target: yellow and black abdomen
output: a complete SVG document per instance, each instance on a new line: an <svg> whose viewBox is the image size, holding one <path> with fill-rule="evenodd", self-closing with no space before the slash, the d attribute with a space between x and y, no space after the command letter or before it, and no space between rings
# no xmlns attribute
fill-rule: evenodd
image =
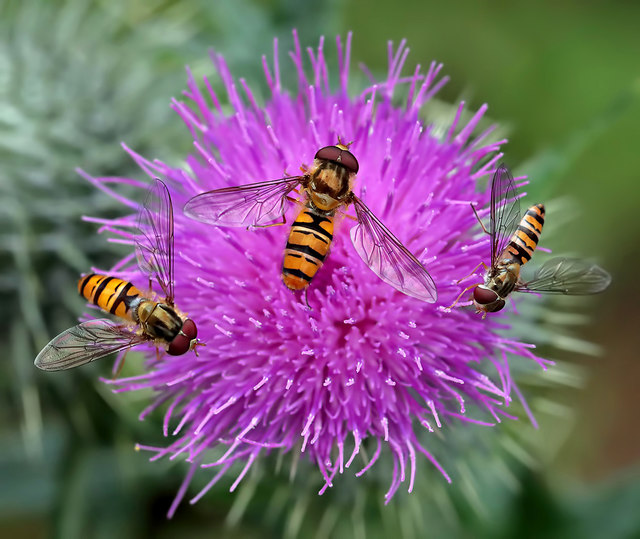
<svg viewBox="0 0 640 539"><path fill-rule="evenodd" d="M307 207L300 212L292 226L286 247L283 264L282 278L285 285L292 290L301 290L307 287L321 266L329 250L333 237L333 215L324 215Z"/></svg>
<svg viewBox="0 0 640 539"><path fill-rule="evenodd" d="M511 257L522 265L529 261L538 243L544 222L545 210L543 204L538 204L529 208L518 226L517 230L512 236L502 258L507 258Z"/></svg>
<svg viewBox="0 0 640 539"><path fill-rule="evenodd" d="M132 283L115 277L95 274L89 274L80 279L78 285L78 290L81 296L82 296L105 311L127 320L134 321L131 311L131 302L137 298L142 297L141 291L135 287Z"/></svg>

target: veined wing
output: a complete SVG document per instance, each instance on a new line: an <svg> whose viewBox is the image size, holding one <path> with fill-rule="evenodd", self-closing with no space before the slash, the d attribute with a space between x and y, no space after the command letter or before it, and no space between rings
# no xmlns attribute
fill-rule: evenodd
<svg viewBox="0 0 640 539"><path fill-rule="evenodd" d="M436 286L432 278L424 267L415 257L377 218L361 200L354 196L353 203L355 208L358 224L351 229L350 234L352 242L358 254L374 273L384 281L403 293L421 300L432 303L436 301L437 295Z"/></svg>
<svg viewBox="0 0 640 539"><path fill-rule="evenodd" d="M491 265L494 269L498 258L506 247L520 220L520 206L514 179L507 167L502 163L496 171L492 179L490 215L491 257Z"/></svg>
<svg viewBox="0 0 640 539"><path fill-rule="evenodd" d="M148 275L150 281L156 281L162 290L169 304L173 304L174 296L174 218L171 198L167 186L159 179L155 179L147 193L143 206L138 215L138 224L139 234L136 238L136 256L140 269Z"/></svg>
<svg viewBox="0 0 640 539"><path fill-rule="evenodd" d="M145 341L145 338L108 319L98 319L81 323L61 333L48 343L36 358L34 364L39 368L46 371L52 371L65 370L86 364L116 352L130 348Z"/></svg>
<svg viewBox="0 0 640 539"><path fill-rule="evenodd" d="M585 295L599 293L606 289L612 280L610 274L598 266L585 260L572 258L560 258L550 259L537 270L532 280L518 284L515 289L521 292L550 293L570 295Z"/></svg>
<svg viewBox="0 0 640 539"><path fill-rule="evenodd" d="M304 176L284 177L276 180L214 190L203 193L194 197L188 201L184 208L184 213L189 217L196 220L217 226L244 227L265 225L283 217L285 197L290 192L303 180Z"/></svg>

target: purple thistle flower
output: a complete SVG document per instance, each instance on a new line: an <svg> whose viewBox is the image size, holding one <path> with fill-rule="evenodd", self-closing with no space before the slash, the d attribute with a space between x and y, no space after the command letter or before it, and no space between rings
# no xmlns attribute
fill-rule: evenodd
<svg viewBox="0 0 640 539"><path fill-rule="evenodd" d="M395 51L390 42L388 74L353 97L348 91L351 36L337 42L339 71L335 80L329 76L322 40L316 50L309 49L306 63L296 33L291 57L298 77L298 94L283 91L276 42L272 67L262 58L270 95L262 107L243 79L235 81L221 55L211 56L230 105L225 107L207 77L201 89L190 73L184 102L174 100L172 106L190 130L197 153L186 158L187 168L176 168L159 161L152 162L124 147L149 176L163 178L171 191L175 212L175 246L176 304L196 322L205 347L181 357L163 356L159 362L151 352L144 374L115 381L117 392L152 388L156 399L139 418L166 404L163 431L168 440L166 447L139 446L153 453L152 459L185 457L192 465L169 512L171 517L198 468L213 471L212 480L191 502L195 502L237 462L243 465L230 490L234 490L257 458L274 450L300 452L317 465L324 482L320 495L346 470L362 475L387 451L394 459L386 502L404 481L412 491L419 452L452 481L428 449L429 435L458 421L493 426L505 418L515 419L507 410L514 393L530 414L511 376L507 356L527 357L544 368L551 363L533 355L533 346L505 337L507 315L490 316L484 321L470 309L446 310L466 284L456 284L481 261L488 262L489 245L468 204L473 202L487 214L490 193L484 182L496 167L501 142L490 142L491 128L472 138L487 107L483 106L463 125L463 102L447 131L421 121L420 110L448 80L439 77L442 66L433 62L424 74L418 65L410 76L401 75L408 52L404 40ZM310 164L317 149L337 142L348 141L361 166L354 189L381 220L427 268L438 286L438 303L428 304L397 292L366 267L353 248L347 231L353 224L345 219L336 231L333 249L309 288L310 312L299 297L283 286L280 273L288 226L253 230L217 228L187 219L180 210L189 198L204 191L293 175L302 163ZM135 215L114 220L94 219L121 242L132 243ZM136 211L139 205L112 192L108 184L121 182L145 188L141 182L120 178L86 178ZM139 283L146 282L131 254L110 272ZM363 443L374 452L368 461L360 458ZM287 213L289 224L296 207Z"/></svg>

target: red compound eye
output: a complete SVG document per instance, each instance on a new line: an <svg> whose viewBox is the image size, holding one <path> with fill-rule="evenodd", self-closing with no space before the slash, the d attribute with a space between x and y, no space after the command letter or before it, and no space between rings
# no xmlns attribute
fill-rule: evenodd
<svg viewBox="0 0 640 539"><path fill-rule="evenodd" d="M342 149L337 146L328 146L321 149L316 153L315 158L318 159L339 163L346 168L352 173L357 173L359 169L359 165L354 155L347 150Z"/></svg>
<svg viewBox="0 0 640 539"><path fill-rule="evenodd" d="M183 324L181 331L171 342L168 348L168 353L175 356L184 354L191 349L191 343L197 336L197 328L195 324L191 319L187 319Z"/></svg>
<svg viewBox="0 0 640 539"><path fill-rule="evenodd" d="M191 344L191 339L179 333L171 342L168 348L168 353L175 356L182 355L186 353L189 349Z"/></svg>
<svg viewBox="0 0 640 539"><path fill-rule="evenodd" d="M190 339L195 339L197 336L197 328L195 322L190 319L186 319L182 327L182 332Z"/></svg>
<svg viewBox="0 0 640 539"><path fill-rule="evenodd" d="M473 295L475 302L481 305L484 305L492 303L500 299L497 293L489 289L479 286L474 289Z"/></svg>

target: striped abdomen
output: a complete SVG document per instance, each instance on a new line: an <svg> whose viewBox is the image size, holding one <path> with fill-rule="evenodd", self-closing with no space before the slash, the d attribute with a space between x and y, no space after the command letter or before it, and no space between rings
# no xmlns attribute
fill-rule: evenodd
<svg viewBox="0 0 640 539"><path fill-rule="evenodd" d="M530 260L533 252L537 246L544 222L545 209L543 204L538 204L529 208L511 238L500 259L512 259L523 265Z"/></svg>
<svg viewBox="0 0 640 539"><path fill-rule="evenodd" d="M131 312L131 302L137 298L142 297L142 292L131 283L115 277L95 274L90 274L79 279L78 290L81 296L82 296L105 311L120 317L134 322Z"/></svg>
<svg viewBox="0 0 640 539"><path fill-rule="evenodd" d="M329 250L333 237L333 216L321 214L306 206L299 214L293 224L286 247L284 256L282 278L285 285L292 290L302 290L308 286L322 264Z"/></svg>

